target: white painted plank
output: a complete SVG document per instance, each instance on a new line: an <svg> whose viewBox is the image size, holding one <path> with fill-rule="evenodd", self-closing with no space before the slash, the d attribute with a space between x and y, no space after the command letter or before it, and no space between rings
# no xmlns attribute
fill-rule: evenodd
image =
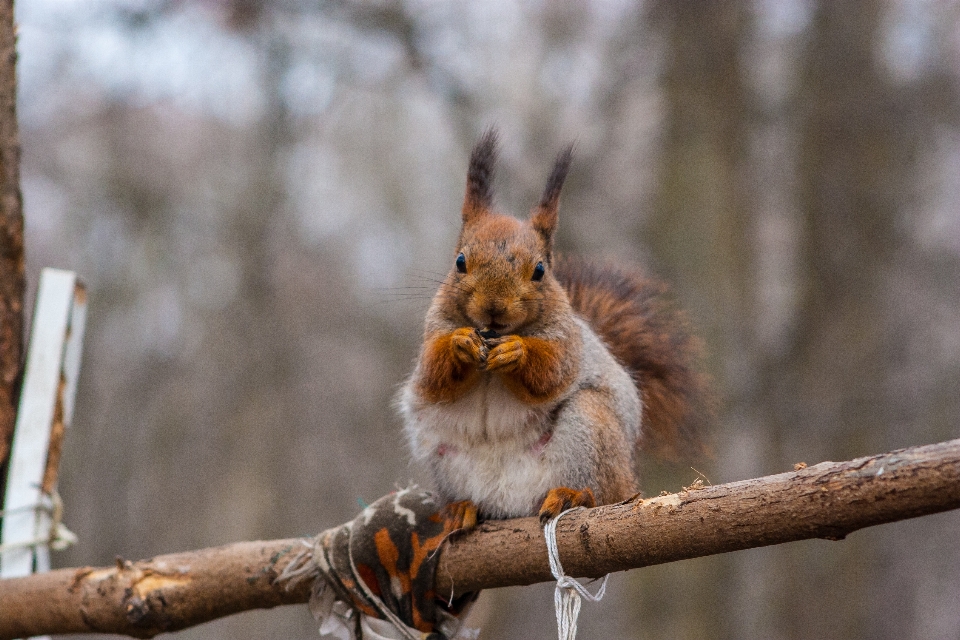
<svg viewBox="0 0 960 640"><path fill-rule="evenodd" d="M86 289L78 280L75 285L62 361L62 371L64 386L62 399L63 405L63 423L65 431L71 426L79 372L86 315ZM50 546L40 546L35 548L34 573L45 572L51 570ZM54 523L50 513L44 511L36 512L37 520L35 530L41 536L50 531Z"/></svg>
<svg viewBox="0 0 960 640"><path fill-rule="evenodd" d="M21 396L12 446L6 493L4 504L6 513L0 542L5 545L29 542L37 537L37 516L32 508L41 501L40 487L46 464L57 392L60 380L70 313L74 303L76 278L75 273L54 269L44 269L40 278ZM29 546L6 550L0 558L0 577L15 577L33 573L34 549Z"/></svg>

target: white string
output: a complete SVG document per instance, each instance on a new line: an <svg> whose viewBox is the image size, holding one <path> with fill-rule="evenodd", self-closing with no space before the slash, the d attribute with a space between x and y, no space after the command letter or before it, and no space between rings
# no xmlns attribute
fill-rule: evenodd
<svg viewBox="0 0 960 640"><path fill-rule="evenodd" d="M63 550L75 544L78 540L77 536L62 523L63 503L59 494L55 489L52 494L41 493L41 502L34 505L26 505L11 509L0 510L0 518L9 514L27 511L31 511L48 514L51 519L49 533L45 536L18 542L0 544L0 555L14 549L48 547L58 551Z"/></svg>
<svg viewBox="0 0 960 640"><path fill-rule="evenodd" d="M604 576L603 580L596 594L592 594L580 583L564 573L560 561L556 538L556 528L559 521L565 514L583 507L575 507L561 513L545 525L544 531L548 552L548 557L552 573L557 582L554 597L558 628L558 640L575 640L577 631L577 620L581 606L581 596L592 602L598 602L604 597L608 576Z"/></svg>

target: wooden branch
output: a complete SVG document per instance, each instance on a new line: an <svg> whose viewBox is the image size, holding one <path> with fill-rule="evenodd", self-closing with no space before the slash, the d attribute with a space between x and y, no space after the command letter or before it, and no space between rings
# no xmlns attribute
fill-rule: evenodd
<svg viewBox="0 0 960 640"><path fill-rule="evenodd" d="M92 632L115 633L148 638L163 632L181 629L245 610L307 602L310 585L302 584L299 589L287 591L273 581L296 554L305 548L299 538L264 542L245 542L197 551L166 555L133 564L119 559L115 567L66 569L0 581L0 638L11 639L49 633L77 633Z"/></svg>
<svg viewBox="0 0 960 640"><path fill-rule="evenodd" d="M937 444L911 448L839 463L825 462L793 472L691 490L629 504L604 507L564 517L557 528L562 563L567 574L582 577L599 577L609 572L812 538L839 540L861 528L960 508L960 439ZM444 550L437 571L438 593L453 586L457 593L483 588L529 584L552 579L546 559L546 546L535 521L521 520L483 525L477 534L465 537Z"/></svg>
<svg viewBox="0 0 960 640"><path fill-rule="evenodd" d="M810 538L838 540L859 528L960 508L960 439L837 463L826 462L794 472L691 490L659 497L568 514L558 526L558 543L566 573L583 577L690 558ZM299 538L265 542L245 542L212 549L168 555L135 563L118 561L117 567L68 569L0 582L0 640L50 633L104 632L150 637L249 609L305 602L309 594L308 584L287 591L273 580L303 547ZM536 518L486 523L445 547L437 571L437 592L457 592L550 580L544 540Z"/></svg>

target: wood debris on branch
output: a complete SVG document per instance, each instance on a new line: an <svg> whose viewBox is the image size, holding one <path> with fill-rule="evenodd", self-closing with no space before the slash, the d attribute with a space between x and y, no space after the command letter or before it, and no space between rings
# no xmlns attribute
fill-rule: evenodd
<svg viewBox="0 0 960 640"><path fill-rule="evenodd" d="M783 474L713 486L692 487L678 493L568 514L559 523L557 539L566 573L582 577L598 577L606 573L691 558L811 538L839 539L864 527L960 508L960 439L956 440L837 463L825 462ZM310 585L302 584L289 591L274 580L304 546L301 538L271 541L239 543L211 549L167 555L133 563L119 560L115 567L63 569L43 574L0 581L0 640L43 634L98 632L147 637L192 626L244 610L307 602ZM437 592L459 592L550 580L545 543L537 518L486 522L445 546L437 570Z"/></svg>

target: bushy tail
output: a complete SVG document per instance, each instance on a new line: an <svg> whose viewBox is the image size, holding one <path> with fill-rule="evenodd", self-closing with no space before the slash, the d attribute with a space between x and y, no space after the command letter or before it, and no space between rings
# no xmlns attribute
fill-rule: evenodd
<svg viewBox="0 0 960 640"><path fill-rule="evenodd" d="M600 263L594 263L566 257L556 259L555 275L567 291L574 310L587 321L613 354L632 374L640 392L645 415L639 446L671 460L706 452L701 427L712 415L713 403L707 377L699 368L702 355L702 342L691 333L687 315L666 298L667 287L664 283L646 278L635 272Z"/></svg>

